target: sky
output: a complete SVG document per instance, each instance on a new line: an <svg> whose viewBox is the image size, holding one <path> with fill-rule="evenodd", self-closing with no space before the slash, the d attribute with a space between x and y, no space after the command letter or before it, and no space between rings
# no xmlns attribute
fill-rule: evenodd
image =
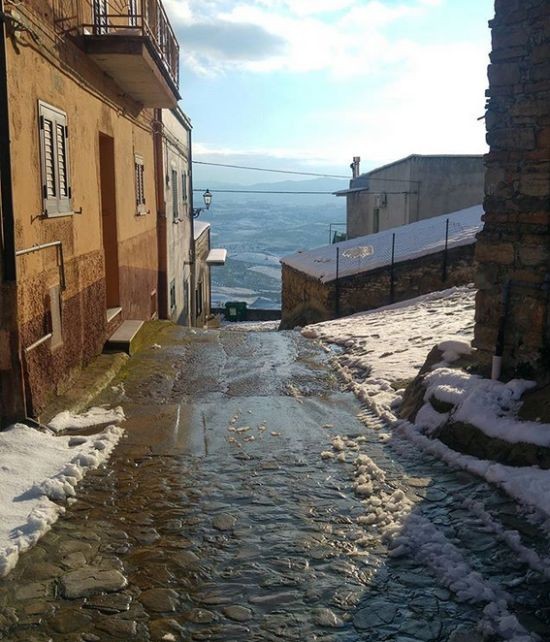
<svg viewBox="0 0 550 642"><path fill-rule="evenodd" d="M352 157L360 155L362 172L413 153L434 154L484 153L486 149L483 117L490 38L488 22L494 15L494 0L163 0L181 46L180 105L193 121L193 160L327 173L349 176ZM196 167L194 178L246 183L281 180L282 175Z"/></svg>

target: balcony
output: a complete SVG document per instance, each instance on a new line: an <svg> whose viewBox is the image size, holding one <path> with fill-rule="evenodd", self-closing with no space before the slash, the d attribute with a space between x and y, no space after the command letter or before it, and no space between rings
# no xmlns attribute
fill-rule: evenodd
<svg viewBox="0 0 550 642"><path fill-rule="evenodd" d="M169 108L176 106L179 97L179 44L160 0L86 0L80 30L85 51L104 72L109 75L126 94L146 107Z"/></svg>

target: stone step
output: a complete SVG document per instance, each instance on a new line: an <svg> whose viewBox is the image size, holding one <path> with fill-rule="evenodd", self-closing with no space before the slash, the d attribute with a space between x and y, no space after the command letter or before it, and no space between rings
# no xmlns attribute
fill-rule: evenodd
<svg viewBox="0 0 550 642"><path fill-rule="evenodd" d="M104 352L124 352L131 356L139 349L140 341L139 335L144 325L144 321L140 320L125 320L107 341L104 348Z"/></svg>

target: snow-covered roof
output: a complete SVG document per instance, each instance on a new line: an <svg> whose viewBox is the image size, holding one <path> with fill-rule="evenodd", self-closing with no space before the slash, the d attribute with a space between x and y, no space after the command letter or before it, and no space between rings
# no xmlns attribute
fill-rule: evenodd
<svg viewBox="0 0 550 642"><path fill-rule="evenodd" d="M323 284L336 279L336 254L339 247L339 276L343 277L361 273L391 264L392 238L395 233L395 263L435 253L444 249L445 243L446 220L449 219L449 233L448 244L449 248L473 244L477 233L482 227L481 216L484 212L481 204L466 209L387 230L381 232L286 256L281 259L281 263L320 280Z"/></svg>
<svg viewBox="0 0 550 642"><path fill-rule="evenodd" d="M215 248L211 249L206 259L206 263L209 265L225 265L226 260L227 256L227 250L223 248Z"/></svg>
<svg viewBox="0 0 550 642"><path fill-rule="evenodd" d="M197 240L206 230L210 228L210 223L194 220L193 223L194 239Z"/></svg>

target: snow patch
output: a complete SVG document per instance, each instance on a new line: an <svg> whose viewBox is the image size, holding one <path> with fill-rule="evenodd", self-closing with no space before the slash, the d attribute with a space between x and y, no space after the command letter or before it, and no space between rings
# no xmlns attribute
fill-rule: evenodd
<svg viewBox="0 0 550 642"><path fill-rule="evenodd" d="M108 458L124 432L120 427L110 426L101 433L75 441L73 437L55 435L40 432L23 424L16 424L0 434L0 511L2 518L0 525L0 576L5 576L15 567L20 553L30 548L50 529L52 525L65 510L64 506L57 504L74 496L76 486L89 468L96 468Z"/></svg>
<svg viewBox="0 0 550 642"><path fill-rule="evenodd" d="M119 423L125 420L125 415L121 405L112 409L108 409L99 407L93 407L85 412L79 414L68 411L62 411L49 422L48 427L57 433L70 429L82 429L98 425L110 423Z"/></svg>

